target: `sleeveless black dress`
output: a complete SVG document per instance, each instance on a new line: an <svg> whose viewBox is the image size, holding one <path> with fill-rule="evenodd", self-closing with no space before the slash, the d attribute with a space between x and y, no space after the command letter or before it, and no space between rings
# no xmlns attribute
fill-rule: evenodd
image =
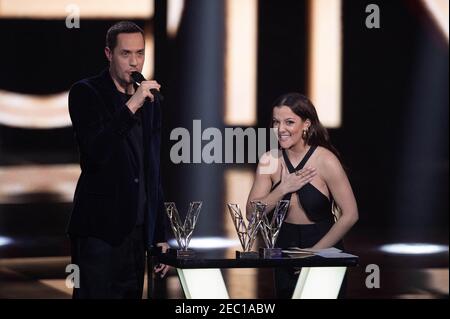
<svg viewBox="0 0 450 319"><path fill-rule="evenodd" d="M334 223L334 216L332 212L332 200L326 196L316 188L312 184L308 183L295 192L299 200L299 204L304 210L307 217L315 223L311 224L294 224L283 222L277 239L276 246L285 249L291 247L309 248L315 245L330 229ZM293 268L277 268L275 271L275 288L277 298L291 298L297 281L298 276ZM303 168L311 156L318 147L312 145L296 168L294 168L288 157L286 150L281 151L289 173L292 173ZM283 199L290 200L292 196L292 192L284 196ZM343 250L342 241L334 246ZM281 182L281 180L273 186L272 190L276 188Z"/></svg>
<svg viewBox="0 0 450 319"><path fill-rule="evenodd" d="M300 203L309 219L314 222L319 222L331 219L333 219L332 208L332 201L310 183L308 183L298 190L296 192ZM311 146L310 148L296 168L294 168L287 155L286 151L282 150L283 157L288 169L289 173L293 173L296 171L303 169L306 163L317 148L317 146ZM284 200L290 200L292 196L292 192L283 197ZM276 188L281 182L281 180L273 186L272 190Z"/></svg>

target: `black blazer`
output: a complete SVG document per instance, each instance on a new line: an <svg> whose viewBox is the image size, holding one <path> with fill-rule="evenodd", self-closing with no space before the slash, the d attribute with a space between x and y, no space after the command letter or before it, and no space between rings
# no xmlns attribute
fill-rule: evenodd
<svg viewBox="0 0 450 319"><path fill-rule="evenodd" d="M108 70L105 70L98 76L82 80L73 85L69 94L69 111L80 154L81 173L75 192L73 209L68 228L69 235L98 237L114 245L119 244L136 227L138 183L146 182L148 209L145 215L146 246L165 241L165 215L160 172L161 110L159 102L146 101L142 107L142 122L144 133L144 166L146 181L137 180L139 170L137 158L128 135L130 128L136 124L136 117L122 101Z"/></svg>

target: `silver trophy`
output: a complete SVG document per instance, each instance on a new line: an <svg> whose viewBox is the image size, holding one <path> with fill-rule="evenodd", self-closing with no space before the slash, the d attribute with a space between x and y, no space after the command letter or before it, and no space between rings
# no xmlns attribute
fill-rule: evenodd
<svg viewBox="0 0 450 319"><path fill-rule="evenodd" d="M260 258L280 258L282 255L282 248L275 248L275 244L283 221L285 217L288 210L290 201L288 200L280 200L277 204L272 217L270 221L267 213L262 216L262 234L264 241L266 245L266 248L259 248Z"/></svg>
<svg viewBox="0 0 450 319"><path fill-rule="evenodd" d="M172 229L178 244L178 249L169 249L168 253L177 257L178 258L192 258L195 254L194 250L188 249L189 243L191 239L202 205L202 201L196 201L190 203L188 212L186 216L183 224L182 225L178 211L174 202L168 202L164 203L167 215L168 215Z"/></svg>
<svg viewBox="0 0 450 319"><path fill-rule="evenodd" d="M258 258L258 253L252 250L253 245L256 239L257 234L262 224L262 219L264 212L266 208L266 204L258 201L252 202L251 203L253 210L251 218L247 226L244 218L242 215L241 210L238 204L227 204L228 208L239 238L243 251L236 251L236 258Z"/></svg>

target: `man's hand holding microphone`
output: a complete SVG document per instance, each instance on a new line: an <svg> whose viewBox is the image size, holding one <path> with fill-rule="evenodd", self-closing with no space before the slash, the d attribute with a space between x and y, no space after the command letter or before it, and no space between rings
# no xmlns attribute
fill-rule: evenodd
<svg viewBox="0 0 450 319"><path fill-rule="evenodd" d="M138 72L132 72L131 77L134 83L136 88L135 92L132 96L127 102L126 104L133 114L140 108L142 107L145 102L146 98L148 98L153 102L156 98L162 101L163 97L159 92L161 85L157 81L153 80L148 81Z"/></svg>

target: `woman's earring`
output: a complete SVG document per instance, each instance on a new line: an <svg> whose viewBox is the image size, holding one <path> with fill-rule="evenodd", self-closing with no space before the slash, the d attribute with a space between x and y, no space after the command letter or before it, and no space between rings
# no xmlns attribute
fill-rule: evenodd
<svg viewBox="0 0 450 319"><path fill-rule="evenodd" d="M306 129L304 130L303 130L302 134L302 138L306 140L308 137L308 130Z"/></svg>

